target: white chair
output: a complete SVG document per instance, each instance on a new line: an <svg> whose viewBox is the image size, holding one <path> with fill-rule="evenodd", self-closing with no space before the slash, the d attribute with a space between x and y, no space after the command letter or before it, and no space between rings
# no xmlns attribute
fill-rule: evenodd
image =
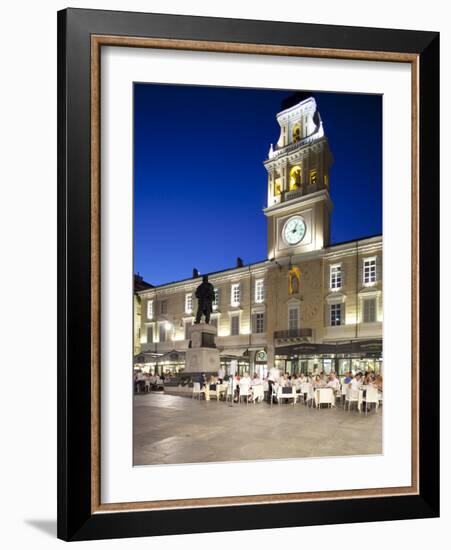
<svg viewBox="0 0 451 550"><path fill-rule="evenodd" d="M278 401L277 394L278 396L278 390L279 386L275 383L271 385L272 389L270 399L270 405L272 406L274 399L277 401Z"/></svg>
<svg viewBox="0 0 451 550"><path fill-rule="evenodd" d="M348 411L350 411L350 408L352 403L356 403L357 404L357 408L359 412L361 411L360 392L360 390L356 390L349 387L348 388L345 399L345 405L347 402L348 406Z"/></svg>
<svg viewBox="0 0 451 550"><path fill-rule="evenodd" d="M283 388L279 386L277 390L277 400L280 406L282 400L287 399L292 399L293 401L294 406L297 400L297 396L296 391L294 387L288 388ZM292 391L289 392L287 391L283 391L288 389Z"/></svg>
<svg viewBox="0 0 451 550"><path fill-rule="evenodd" d="M258 385L253 386L253 401L254 405L257 401L262 402L264 399L264 389L262 384L258 384Z"/></svg>
<svg viewBox="0 0 451 550"><path fill-rule="evenodd" d="M315 402L318 411L320 409L322 404L326 404L330 407L335 407L335 397L333 388L321 388L316 390L315 395Z"/></svg>
<svg viewBox="0 0 451 550"><path fill-rule="evenodd" d="M365 404L365 414L367 414L368 410L368 404L374 404L375 406L375 412L377 412L379 405L379 393L377 388L370 386L368 386L366 390L366 395L363 396L363 401Z"/></svg>
<svg viewBox="0 0 451 550"><path fill-rule="evenodd" d="M306 405L309 401L311 406L312 405L314 397L314 395L313 388L311 383L303 383L301 386L301 395L303 395L303 398Z"/></svg>
<svg viewBox="0 0 451 550"><path fill-rule="evenodd" d="M192 398L193 398L197 397L200 401L202 394L205 396L205 391L203 388L202 390L199 382L194 382L193 385L193 389Z"/></svg>
<svg viewBox="0 0 451 550"><path fill-rule="evenodd" d="M341 398L340 400L343 405L343 408L345 405L346 397L349 386L349 383L343 383L341 386Z"/></svg>
<svg viewBox="0 0 451 550"><path fill-rule="evenodd" d="M248 405L250 393L250 383L246 380L245 382L242 378L242 380L240 380L239 391L239 402L241 402L244 397L246 398L246 402Z"/></svg>
<svg viewBox="0 0 451 550"><path fill-rule="evenodd" d="M222 395L223 396L225 400L227 392L227 383L217 384L216 390L218 394L218 399L221 399Z"/></svg>
<svg viewBox="0 0 451 550"><path fill-rule="evenodd" d="M216 400L219 400L219 395L218 384L214 384L210 384L209 391L210 400L213 396L214 398L215 396ZM211 386L214 385L216 389L212 389Z"/></svg>

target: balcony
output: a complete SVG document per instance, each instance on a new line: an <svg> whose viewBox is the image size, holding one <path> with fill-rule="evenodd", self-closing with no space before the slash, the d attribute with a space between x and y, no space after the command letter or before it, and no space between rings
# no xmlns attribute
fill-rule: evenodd
<svg viewBox="0 0 451 550"><path fill-rule="evenodd" d="M300 197L305 193L302 187L298 188L291 191L287 191L285 194L285 201L287 201Z"/></svg>
<svg viewBox="0 0 451 550"><path fill-rule="evenodd" d="M312 337L313 333L312 328L300 328L296 329L291 329L280 331L274 331L274 340L286 339L307 338Z"/></svg>

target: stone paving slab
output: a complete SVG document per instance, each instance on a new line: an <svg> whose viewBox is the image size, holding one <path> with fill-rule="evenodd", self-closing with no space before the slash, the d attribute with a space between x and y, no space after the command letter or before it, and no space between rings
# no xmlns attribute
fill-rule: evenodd
<svg viewBox="0 0 451 550"><path fill-rule="evenodd" d="M214 401L195 400L186 397L152 393L134 395L134 465L172 464L294 458L382 454L382 412L360 413L337 408L317 410L301 404L268 405L267 403L241 405Z"/></svg>

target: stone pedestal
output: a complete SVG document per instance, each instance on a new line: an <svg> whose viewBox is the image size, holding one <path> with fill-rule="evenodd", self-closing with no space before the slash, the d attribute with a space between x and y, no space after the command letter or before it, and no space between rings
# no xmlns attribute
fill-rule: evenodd
<svg viewBox="0 0 451 550"><path fill-rule="evenodd" d="M216 347L216 336L217 332L215 327L207 324L194 325L189 329L190 346L186 352L185 369L174 378L169 385L165 386L164 392L171 395L177 395L191 397L193 390L193 380L199 380L201 372L206 375L217 374L220 364L219 351Z"/></svg>
<svg viewBox="0 0 451 550"><path fill-rule="evenodd" d="M189 335L191 343L189 348L186 352L186 365L183 374L198 373L217 373L220 365L219 351L216 347L216 338L217 332L216 327L204 323L193 325L189 331Z"/></svg>

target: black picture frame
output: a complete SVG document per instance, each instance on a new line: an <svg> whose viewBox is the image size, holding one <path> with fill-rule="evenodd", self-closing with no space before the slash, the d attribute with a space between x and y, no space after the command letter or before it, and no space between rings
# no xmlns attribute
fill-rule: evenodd
<svg viewBox="0 0 451 550"><path fill-rule="evenodd" d="M58 13L58 537L64 540L80 540L267 528L434 517L439 515L439 163L439 33L431 32L199 17L76 9L67 9ZM91 368L92 337L91 318L91 116L91 35L105 35L289 46L349 51L392 52L416 54L419 62L418 98L419 102L418 138L419 164L419 380L419 493L415 495L208 507L92 513Z"/></svg>

